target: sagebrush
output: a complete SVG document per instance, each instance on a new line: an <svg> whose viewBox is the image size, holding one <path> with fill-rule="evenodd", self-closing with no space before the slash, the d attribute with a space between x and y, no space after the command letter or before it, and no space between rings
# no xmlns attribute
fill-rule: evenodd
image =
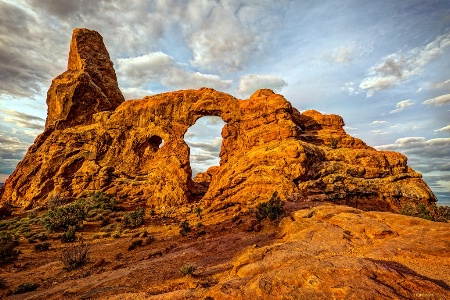
<svg viewBox="0 0 450 300"><path fill-rule="evenodd" d="M255 215L258 221L261 221L267 218L273 221L279 220L285 214L283 208L284 204L279 197L277 191L275 191L272 196L270 200L266 202L258 204L257 209Z"/></svg>
<svg viewBox="0 0 450 300"><path fill-rule="evenodd" d="M66 270L71 271L81 267L86 264L89 260L89 253L90 247L82 242L80 244L67 247L62 250L60 260L63 264Z"/></svg>

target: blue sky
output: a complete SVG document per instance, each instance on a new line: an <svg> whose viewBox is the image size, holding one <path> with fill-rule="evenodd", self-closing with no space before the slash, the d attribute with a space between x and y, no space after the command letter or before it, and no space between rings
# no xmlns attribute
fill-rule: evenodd
<svg viewBox="0 0 450 300"><path fill-rule="evenodd" d="M8 177L38 134L42 132L46 114L45 96L52 79L66 70L71 33L74 27L84 27L96 30L103 36L118 75L120 86L127 100L172 90L209 86L245 100L255 89L266 87L281 93L299 110L315 109L325 113L339 114L345 119L346 131L378 149L400 151L408 156L410 166L423 174L426 181L441 201L450 204L450 0L330 1L285 1L243 0L216 1L198 0L136 1L0 0L0 183ZM215 118L203 118L184 136L192 149L192 166L195 172L217 163L223 122Z"/></svg>

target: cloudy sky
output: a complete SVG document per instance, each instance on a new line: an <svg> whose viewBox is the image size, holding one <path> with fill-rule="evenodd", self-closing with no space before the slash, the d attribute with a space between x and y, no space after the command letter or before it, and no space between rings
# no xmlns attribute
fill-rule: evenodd
<svg viewBox="0 0 450 300"><path fill-rule="evenodd" d="M46 115L45 96L52 79L66 70L71 32L76 26L97 30L103 37L118 74L119 84L126 98L130 99L167 91L208 86L245 99L258 88L267 87L281 93L299 110L314 109L343 116L348 133L379 149L400 151L408 156L410 166L421 173L440 201L450 203L450 0L323 0L274 1L256 0L194 0L190 1L174 0L123 1L105 0L0 0L0 182L4 181L13 170L35 138L42 131ZM220 132L224 123L218 118L201 118L185 136L192 149L192 164L194 172L216 164L221 143Z"/></svg>

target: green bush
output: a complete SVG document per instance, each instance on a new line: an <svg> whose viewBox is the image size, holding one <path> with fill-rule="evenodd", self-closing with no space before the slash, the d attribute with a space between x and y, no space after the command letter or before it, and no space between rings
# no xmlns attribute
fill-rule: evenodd
<svg viewBox="0 0 450 300"><path fill-rule="evenodd" d="M102 192L96 192L92 194L91 195L91 202L90 207L93 209L101 209L105 210L116 211L117 209L117 202L115 198L107 195Z"/></svg>
<svg viewBox="0 0 450 300"><path fill-rule="evenodd" d="M89 246L82 242L82 243L68 247L62 250L60 260L63 264L66 270L71 271L81 267L87 263L89 259Z"/></svg>
<svg viewBox="0 0 450 300"><path fill-rule="evenodd" d="M142 207L138 207L135 211L126 213L123 217L122 222L124 227L127 228L136 228L144 224L145 209Z"/></svg>
<svg viewBox="0 0 450 300"><path fill-rule="evenodd" d="M183 221L179 224L180 232L179 230L180 235L185 236L191 231L191 228L189 223L186 219L185 221Z"/></svg>
<svg viewBox="0 0 450 300"><path fill-rule="evenodd" d="M198 216L201 221L202 218L202 214L201 216L202 210L202 208L201 207L197 207L195 208L195 212L197 216L197 218Z"/></svg>
<svg viewBox="0 0 450 300"><path fill-rule="evenodd" d="M101 228L100 229L101 232L112 232L116 229L115 228L113 224L108 224L110 225L107 225Z"/></svg>
<svg viewBox="0 0 450 300"><path fill-rule="evenodd" d="M417 205L417 217L429 220L433 220L433 217L430 212L427 208L423 203L421 203Z"/></svg>
<svg viewBox="0 0 450 300"><path fill-rule="evenodd" d="M40 286L38 283L31 282L29 283L25 283L18 286L12 293L14 295L21 294L29 292L34 291Z"/></svg>
<svg viewBox="0 0 450 300"><path fill-rule="evenodd" d="M66 243L68 243L73 242L77 240L76 236L76 232L77 228L74 226L72 226L68 228L67 231L62 234L60 238L61 242Z"/></svg>
<svg viewBox="0 0 450 300"><path fill-rule="evenodd" d="M258 204L257 209L255 215L258 221L261 221L267 218L273 221L279 220L284 214L283 204L284 206L284 204L279 197L277 191L275 191L272 196L270 200L267 202L262 203Z"/></svg>
<svg viewBox="0 0 450 300"><path fill-rule="evenodd" d="M16 260L20 253L20 251L15 250L15 248L18 244L18 243L9 232L2 231L1 233L0 231L0 263L6 263Z"/></svg>
<svg viewBox="0 0 450 300"><path fill-rule="evenodd" d="M47 207L50 209L54 209L67 204L70 200L61 196L60 194L54 194L48 199L47 203Z"/></svg>
<svg viewBox="0 0 450 300"><path fill-rule="evenodd" d="M427 208L425 204L421 203L414 207L411 203L407 203L402 206L400 213L404 215L417 217L429 220L435 220L435 219L432 214Z"/></svg>
<svg viewBox="0 0 450 300"><path fill-rule="evenodd" d="M416 210L415 209L412 205L407 203L408 204L404 204L401 209L400 214L410 216L414 216L416 214Z"/></svg>
<svg viewBox="0 0 450 300"><path fill-rule="evenodd" d="M51 232L55 232L68 231L70 227L76 230L82 227L83 222L86 218L88 211L88 205L83 200L79 200L75 202L67 205L51 208L47 213L43 220L42 224L47 231Z"/></svg>
<svg viewBox="0 0 450 300"><path fill-rule="evenodd" d="M180 273L183 277L188 275L192 275L195 272L196 268L195 266L189 265L185 265L181 267L179 271Z"/></svg>
<svg viewBox="0 0 450 300"><path fill-rule="evenodd" d="M450 220L450 207L448 206L435 206L434 209L435 215L434 220L440 222L449 222Z"/></svg>
<svg viewBox="0 0 450 300"><path fill-rule="evenodd" d="M336 149L340 141L341 140L337 138L333 138L331 141L330 146L332 149Z"/></svg>
<svg viewBox="0 0 450 300"><path fill-rule="evenodd" d="M41 243L34 245L35 252L36 251L41 252L49 250L49 249L51 245L49 242L43 242L45 243Z"/></svg>

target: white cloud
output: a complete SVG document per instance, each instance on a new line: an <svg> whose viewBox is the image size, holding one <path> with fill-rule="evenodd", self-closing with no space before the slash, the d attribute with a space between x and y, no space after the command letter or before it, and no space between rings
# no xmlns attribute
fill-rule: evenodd
<svg viewBox="0 0 450 300"><path fill-rule="evenodd" d="M129 100L130 99L141 99L145 97L146 96L154 95L155 93L150 90L145 89L141 88L129 87L127 88L121 88L121 90L125 98L125 99Z"/></svg>
<svg viewBox="0 0 450 300"><path fill-rule="evenodd" d="M344 84L346 85L340 89L345 92L346 92L350 95L355 95L359 94L359 92L355 87L355 83L351 81Z"/></svg>
<svg viewBox="0 0 450 300"><path fill-rule="evenodd" d="M285 9L286 1L269 1L252 0L248 1L223 1L219 3L200 1L191 1L187 8L187 12L190 16L188 30L188 42L193 54L192 65L207 70L232 71L242 70L249 60L264 49L270 31L277 27L280 19L280 14L276 13L280 8Z"/></svg>
<svg viewBox="0 0 450 300"><path fill-rule="evenodd" d="M340 64L352 62L356 58L361 57L373 51L373 45L370 44L362 46L353 41L349 41L345 43L330 50L326 50L327 52L323 56L324 61L333 64Z"/></svg>
<svg viewBox="0 0 450 300"><path fill-rule="evenodd" d="M371 125L377 126L382 125L388 124L388 122L386 121L382 121L376 120L372 122Z"/></svg>
<svg viewBox="0 0 450 300"><path fill-rule="evenodd" d="M439 186L440 190L446 192L450 192L450 181L440 180L438 180L437 183Z"/></svg>
<svg viewBox="0 0 450 300"><path fill-rule="evenodd" d="M209 87L221 90L230 88L232 80L223 80L217 75L199 73L187 70L185 65L178 63L170 56L161 52L153 52L138 57L124 58L118 59L118 68L119 80L128 88L132 87L138 91L146 90L143 87L151 83L156 84L161 83L167 87L178 89L184 89L205 87Z"/></svg>
<svg viewBox="0 0 450 300"><path fill-rule="evenodd" d="M44 129L44 124L45 120L43 118L13 110L9 110L8 109L4 110L0 110L1 113L7 115L2 118L4 122L7 122L23 128L27 128L36 130L40 130L40 131Z"/></svg>
<svg viewBox="0 0 450 300"><path fill-rule="evenodd" d="M267 75L249 74L240 77L239 86L237 92L241 95L245 97L249 96L257 90L259 89L266 88L274 90L274 91L279 92L283 87L287 86L286 81L276 76L272 75Z"/></svg>
<svg viewBox="0 0 450 300"><path fill-rule="evenodd" d="M206 118L206 125L215 126L222 126L224 125L224 121L218 116L207 116L203 117Z"/></svg>
<svg viewBox="0 0 450 300"><path fill-rule="evenodd" d="M443 82L440 82L431 84L431 88L441 88L450 89L450 79Z"/></svg>
<svg viewBox="0 0 450 300"><path fill-rule="evenodd" d="M434 131L438 132L443 132L450 133L450 124L448 125L443 127Z"/></svg>
<svg viewBox="0 0 450 300"><path fill-rule="evenodd" d="M443 95L433 98L423 101L422 104L438 106L447 105L445 104L450 104L450 94L447 94Z"/></svg>
<svg viewBox="0 0 450 300"><path fill-rule="evenodd" d="M247 66L251 59L263 53L270 41L269 37L280 25L281 18L288 7L288 0L276 1L244 0L222 1L191 0L187 1L172 0L160 1L125 1L109 0L87 1L55 0L17 0L13 1L0 1L1 22L0 31L1 48L0 52L0 93L17 97L34 97L38 94L44 95L53 78L65 71L67 63L67 55L72 29L81 26L96 30L101 34L114 62L121 57L138 57L145 53L161 51L162 49L172 57L180 57L189 64L178 68L181 74L177 76L166 76L164 85L172 87L211 86L222 90L229 87L231 83L220 80L210 73L241 70ZM124 88L146 89L142 86L120 85Z"/></svg>
<svg viewBox="0 0 450 300"><path fill-rule="evenodd" d="M404 54L402 50L384 57L381 62L371 67L368 72L367 76L359 85L360 89L366 91L368 97L372 96L377 91L383 90L399 84L405 81L409 78L422 72L422 68L432 60L443 53L446 48L450 46L450 33L448 33L437 37L437 38L425 46L414 48Z"/></svg>
<svg viewBox="0 0 450 300"><path fill-rule="evenodd" d="M397 139L393 144L384 145L374 147L378 150L388 150L401 152L408 157L408 164L417 170L423 173L437 172L439 174L447 174L450 170L450 138L437 138L428 140L424 137L405 137ZM432 175L429 173L428 177Z"/></svg>
<svg viewBox="0 0 450 300"><path fill-rule="evenodd" d="M378 135L383 135L391 133L386 131L380 130L371 130L371 132Z"/></svg>
<svg viewBox="0 0 450 300"><path fill-rule="evenodd" d="M404 100L397 103L396 105L396 109L395 109L389 112L392 114L393 113L397 113L404 110L405 109L415 104L414 103L411 99L407 99L409 100Z"/></svg>
<svg viewBox="0 0 450 300"><path fill-rule="evenodd" d="M399 150L414 154L419 154L425 157L430 156L431 153L433 157L449 158L450 150L450 138L438 138L427 140L423 137L404 137L396 140L394 144L383 145L374 147L380 150Z"/></svg>
<svg viewBox="0 0 450 300"><path fill-rule="evenodd" d="M356 45L354 43L350 43L350 44L333 49L331 55L332 62L339 64L342 63L349 62L353 59L353 55L356 49Z"/></svg>

